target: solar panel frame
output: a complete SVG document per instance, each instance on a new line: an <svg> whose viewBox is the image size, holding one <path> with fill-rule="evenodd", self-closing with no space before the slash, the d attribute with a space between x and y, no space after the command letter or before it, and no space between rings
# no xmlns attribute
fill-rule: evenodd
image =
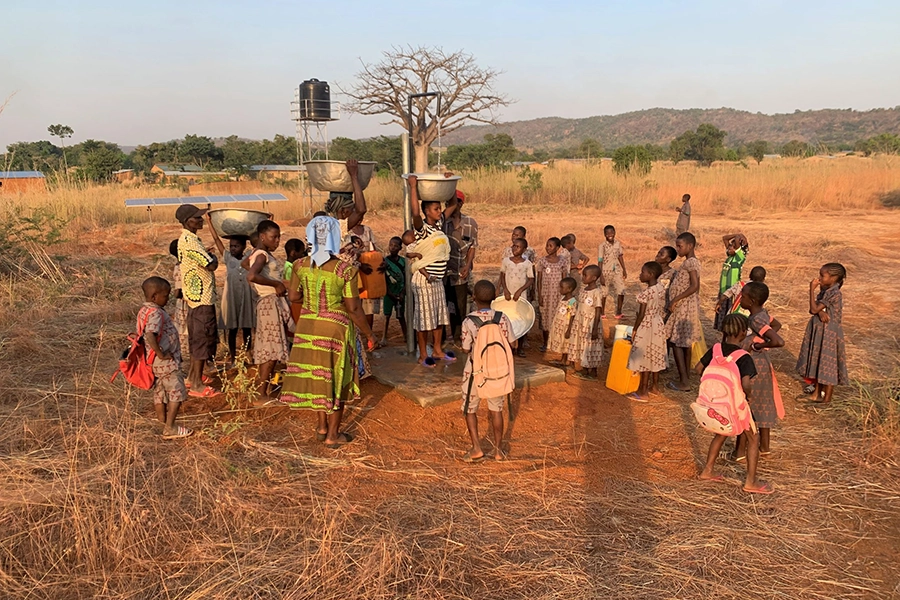
<svg viewBox="0 0 900 600"><path fill-rule="evenodd" d="M213 204L236 203L265 202L285 201L289 199L284 195L279 193L263 193L259 194L224 195L206 196L171 197L153 198L131 198L125 200L125 207L135 207L150 208L158 206L176 206L186 204Z"/></svg>

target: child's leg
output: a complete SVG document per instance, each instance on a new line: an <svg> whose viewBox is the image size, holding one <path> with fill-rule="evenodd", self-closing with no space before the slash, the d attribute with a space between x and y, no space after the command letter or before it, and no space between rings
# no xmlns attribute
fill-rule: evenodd
<svg viewBox="0 0 900 600"><path fill-rule="evenodd" d="M387 338L389 326L391 315L386 313L385 315L383 333L381 340L382 344L384 344L387 342Z"/></svg>
<svg viewBox="0 0 900 600"><path fill-rule="evenodd" d="M546 348L548 344L549 336L550 332L546 330L543 330L542 333L543 346L546 350Z"/></svg>
<svg viewBox="0 0 900 600"><path fill-rule="evenodd" d="M639 397L644 397L648 395L648 389L650 376L650 372L642 371L640 374L640 381L638 390L637 395Z"/></svg>
<svg viewBox="0 0 900 600"><path fill-rule="evenodd" d="M517 339L516 355L520 357L526 357L524 344L527 333L521 337Z"/></svg>
<svg viewBox="0 0 900 600"><path fill-rule="evenodd" d="M499 411L489 410L493 433L493 441L495 449L495 459L500 460L504 459L504 454L501 448L503 438L504 424L502 409ZM501 404L503 399L501 397Z"/></svg>
<svg viewBox="0 0 900 600"><path fill-rule="evenodd" d="M673 353L679 377L679 382L674 384L676 388L682 391L690 391L688 364L688 357L690 353L690 348L684 348L676 346L673 346Z"/></svg>
<svg viewBox="0 0 900 600"><path fill-rule="evenodd" d="M166 403L155 402L154 405L158 420L165 425L166 421Z"/></svg>
<svg viewBox="0 0 900 600"><path fill-rule="evenodd" d="M746 491L763 489L768 487L768 483L757 479L756 474L759 452L759 434L749 430L741 435L747 439L747 472L745 482L743 488Z"/></svg>
<svg viewBox="0 0 900 600"><path fill-rule="evenodd" d="M601 315L605 316L606 314L605 308L606 304L607 295L605 293L602 297L601 302Z"/></svg>
<svg viewBox="0 0 900 600"><path fill-rule="evenodd" d="M659 385L659 373L655 372L650 374L651 383L650 387L649 392L655 394L660 394Z"/></svg>
<svg viewBox="0 0 900 600"><path fill-rule="evenodd" d="M238 328L231 328L233 329L228 329L227 336L229 356L230 361L234 362L236 358L236 351Z"/></svg>
<svg viewBox="0 0 900 600"><path fill-rule="evenodd" d="M710 480L717 479L717 477L714 473L714 465L720 451L727 437L723 435L715 435L710 444L707 456L707 460L703 470L698 477L703 480Z"/></svg>
<svg viewBox="0 0 900 600"><path fill-rule="evenodd" d="M623 293L617 296L616 305L616 315L622 315L624 300L625 297Z"/></svg>
<svg viewBox="0 0 900 600"><path fill-rule="evenodd" d="M258 367L258 374L257 378L259 399L263 401L269 400L269 382L276 363L274 360L263 362Z"/></svg>
<svg viewBox="0 0 900 600"><path fill-rule="evenodd" d="M828 403L831 401L834 389L834 385L821 385L825 396L820 399L819 400L817 396L817 402L822 403Z"/></svg>
<svg viewBox="0 0 900 600"><path fill-rule="evenodd" d="M479 432L478 431L478 425L477 412L470 412L465 414L466 423L472 446L468 453L468 457L472 459L480 458L484 456L483 450L481 449Z"/></svg>
<svg viewBox="0 0 900 600"><path fill-rule="evenodd" d="M405 307L402 303L399 306L397 319L398 318L404 340L406 340L408 336L407 323L405 313Z"/></svg>
<svg viewBox="0 0 900 600"><path fill-rule="evenodd" d="M370 329L372 329L374 322L374 314L366 314L365 317Z"/></svg>
<svg viewBox="0 0 900 600"><path fill-rule="evenodd" d="M770 428L767 427L765 428L760 427L759 430L759 448L760 454L770 454Z"/></svg>
<svg viewBox="0 0 900 600"><path fill-rule="evenodd" d="M180 406L181 402L170 401L166 407L166 411L165 432L174 432L175 428L175 422Z"/></svg>
<svg viewBox="0 0 900 600"><path fill-rule="evenodd" d="M735 444L734 449L731 455L731 459L735 461L740 461L745 459L747 454L747 437L743 434L741 434L735 438Z"/></svg>

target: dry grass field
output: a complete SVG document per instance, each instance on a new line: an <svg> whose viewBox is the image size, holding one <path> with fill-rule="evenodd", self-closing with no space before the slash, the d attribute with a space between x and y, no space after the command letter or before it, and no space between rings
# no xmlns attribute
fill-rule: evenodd
<svg viewBox="0 0 900 600"><path fill-rule="evenodd" d="M700 483L695 473L710 436L696 429L684 393L637 405L597 383L576 380L515 392L509 462L468 466L456 460L466 448L465 428L455 404L424 410L385 386L366 380L361 402L347 411L348 426L359 438L341 451L327 451L313 440L313 415L276 408L249 410L239 395L186 403L183 422L198 432L187 441L161 442L149 395L107 382L140 303L139 284L145 276L172 272L166 245L178 232L167 211L128 213L120 202L136 191L111 187L0 199L6 208L46 206L71 220L64 242L4 263L0 303L0 597L17 599L156 598L364 599L429 598L890 598L900 595L900 435L897 281L900 211L877 208L879 196L900 188L900 161L851 159L742 167L656 167L647 180L626 180L603 171L545 171L541 198L524 198L514 175L472 174L462 183L482 232L475 277L496 275L500 252L513 225L524 224L535 249L549 236L575 232L581 249L594 255L605 223L616 224L629 268L626 320L634 320L637 268L672 238L675 200L685 191L695 195L693 229L701 242L703 317L711 341L711 312L725 233L744 232L752 243L747 265L763 264L769 270L770 310L784 325L785 349L773 352L788 416L773 436L773 453L759 469L777 487L774 496L748 496L738 487L743 468L722 462L727 485ZM830 260L847 265L844 321L853 386L838 389L832 406L814 407L793 398L801 391L792 369L805 327L808 281ZM370 187L371 225L380 241L400 231L399 184L377 179ZM272 207L288 238L301 233L297 198Z"/></svg>

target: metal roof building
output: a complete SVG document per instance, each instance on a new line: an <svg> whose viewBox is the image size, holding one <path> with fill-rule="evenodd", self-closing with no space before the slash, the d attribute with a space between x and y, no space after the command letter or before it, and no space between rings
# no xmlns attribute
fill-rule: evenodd
<svg viewBox="0 0 900 600"><path fill-rule="evenodd" d="M29 191L42 191L46 189L44 174L38 171L0 171L0 193L17 193Z"/></svg>

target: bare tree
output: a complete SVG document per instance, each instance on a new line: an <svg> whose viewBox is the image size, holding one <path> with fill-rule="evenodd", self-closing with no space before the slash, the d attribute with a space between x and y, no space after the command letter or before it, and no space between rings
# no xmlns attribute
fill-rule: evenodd
<svg viewBox="0 0 900 600"><path fill-rule="evenodd" d="M480 67L473 56L462 51L448 53L439 47L395 47L383 53L383 59L377 64L362 63L362 70L357 75L358 82L348 89L340 90L351 99L348 109L358 114L369 115L387 114L393 117L382 124L396 123L411 131L415 152L415 171L420 172L427 171L429 147L437 139L439 129L444 134L454 131L468 122L497 124L496 110L510 104L510 99L494 92L493 85L500 71ZM436 104L428 98L416 98L413 103L413 115L409 114L408 99L410 95L429 92L441 92L441 113L436 115Z"/></svg>

